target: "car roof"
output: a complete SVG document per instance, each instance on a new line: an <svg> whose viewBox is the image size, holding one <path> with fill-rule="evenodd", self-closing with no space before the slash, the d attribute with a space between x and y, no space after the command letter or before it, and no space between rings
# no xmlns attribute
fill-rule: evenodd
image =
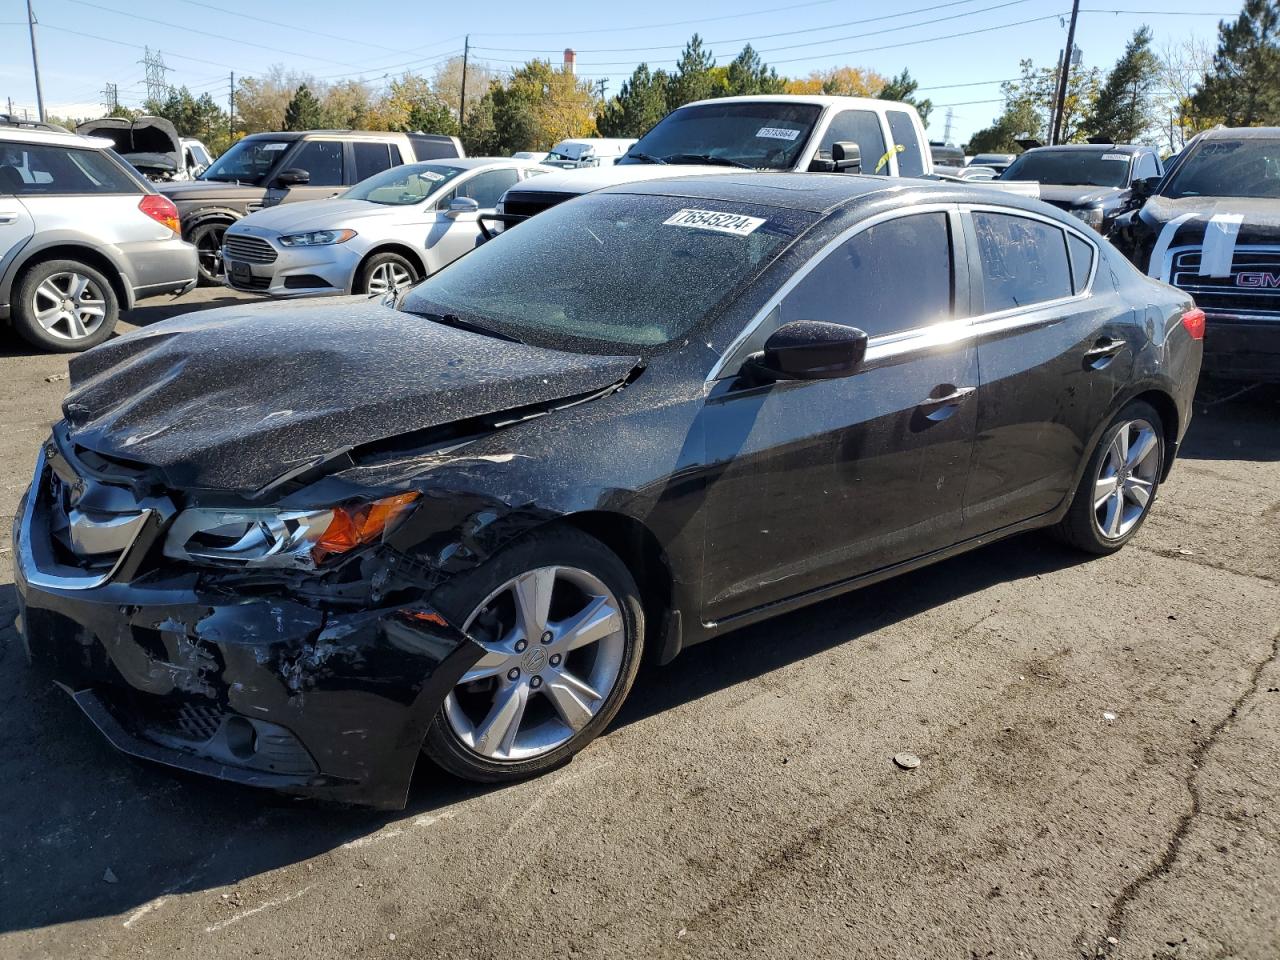
<svg viewBox="0 0 1280 960"><path fill-rule="evenodd" d="M250 140L263 139L292 141L311 135L360 137L378 139L398 139L408 135L392 131L381 131L338 129L317 129L302 131L289 131L261 132L247 135L242 140Z"/></svg>
<svg viewBox="0 0 1280 960"><path fill-rule="evenodd" d="M1060 144L1050 146L1046 145L1029 149L1024 153L1047 152L1051 151L1058 152L1110 152L1135 153L1142 151L1150 151L1155 148L1143 145L1125 144L1095 143L1087 143L1085 144Z"/></svg>
<svg viewBox="0 0 1280 960"><path fill-rule="evenodd" d="M1055 209L1038 201L1011 193L962 182L845 174L797 173L778 172L743 175L697 175L663 180L623 184L596 192L603 194L628 194L761 204L822 214L863 200L899 193L916 197L936 192L939 202L969 202L1005 206L1045 215Z"/></svg>
<svg viewBox="0 0 1280 960"><path fill-rule="evenodd" d="M900 102L874 98L828 95L775 94L777 95L756 95L716 98L697 101L684 106L735 103L771 103L775 102L809 104L821 106L830 106L835 105L875 110L888 108L899 109L905 105Z"/></svg>
<svg viewBox="0 0 1280 960"><path fill-rule="evenodd" d="M1280 139L1280 127L1270 126L1272 127L1218 127L1204 132L1199 136L1204 139Z"/></svg>
<svg viewBox="0 0 1280 960"><path fill-rule="evenodd" d="M462 169L471 169L484 166L500 164L507 164L524 167L538 167L542 166L535 161L522 158L504 157L465 157L453 158L445 157L409 163L408 166L431 165L441 165L450 166Z"/></svg>
<svg viewBox="0 0 1280 960"><path fill-rule="evenodd" d="M111 148L113 144L105 138L84 136L68 132L47 131L23 127L9 127L0 125L0 142L18 142L34 144L84 148L101 149Z"/></svg>

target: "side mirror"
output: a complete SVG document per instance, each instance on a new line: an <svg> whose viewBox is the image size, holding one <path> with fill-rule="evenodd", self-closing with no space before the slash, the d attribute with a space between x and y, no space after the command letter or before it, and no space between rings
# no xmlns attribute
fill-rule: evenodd
<svg viewBox="0 0 1280 960"><path fill-rule="evenodd" d="M276 184L284 187L309 184L310 179L310 175L307 170L299 168L291 168L281 171L276 178Z"/></svg>
<svg viewBox="0 0 1280 960"><path fill-rule="evenodd" d="M446 210L445 215L447 218L455 220L464 215L470 214L474 214L478 215L480 208L478 202L472 198L462 197L457 197L450 201Z"/></svg>
<svg viewBox="0 0 1280 960"><path fill-rule="evenodd" d="M766 342L763 351L747 361L752 371L773 380L813 380L836 379L852 375L865 357L868 340L866 332L844 325L818 321L794 321L777 328Z"/></svg>
<svg viewBox="0 0 1280 960"><path fill-rule="evenodd" d="M835 172L845 172L853 174L861 174L861 166L860 149L857 143L843 141L832 144L832 159Z"/></svg>
<svg viewBox="0 0 1280 960"><path fill-rule="evenodd" d="M1131 189L1134 199L1139 200L1145 200L1154 194L1163 178L1161 177L1149 177L1136 180L1132 183Z"/></svg>

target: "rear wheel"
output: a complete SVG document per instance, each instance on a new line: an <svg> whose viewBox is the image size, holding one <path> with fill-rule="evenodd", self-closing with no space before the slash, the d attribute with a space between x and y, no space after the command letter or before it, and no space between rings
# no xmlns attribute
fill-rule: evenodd
<svg viewBox="0 0 1280 960"><path fill-rule="evenodd" d="M224 272L222 252L223 237L230 223L218 221L201 224L193 229L186 239L197 248L199 281L202 285L218 285L222 283Z"/></svg>
<svg viewBox="0 0 1280 960"><path fill-rule="evenodd" d="M1117 551L1135 535L1145 520L1155 499L1164 465L1165 449L1162 420L1156 410L1144 402L1136 401L1124 407L1104 433L1083 475L1067 513L1053 531L1061 540L1090 553L1107 554Z"/></svg>
<svg viewBox="0 0 1280 960"><path fill-rule="evenodd" d="M108 279L96 268L76 260L51 260L29 267L18 283L13 310L15 329L23 338L36 347L54 352L75 352L87 349L105 340L115 327L118 317L118 299Z"/></svg>
<svg viewBox="0 0 1280 960"><path fill-rule="evenodd" d="M405 257L397 253L386 252L373 255L361 267L354 292L372 295L384 295L390 292L398 293L414 285L419 281L418 268Z"/></svg>
<svg viewBox="0 0 1280 960"><path fill-rule="evenodd" d="M463 778L484 782L508 781L539 774L560 765L595 738L615 716L633 683L641 660L644 623L637 586L624 564L601 543L574 529L537 531L482 567L464 583L455 601L472 611L463 627L486 651L451 692L435 718L424 745L425 752L442 767Z"/></svg>

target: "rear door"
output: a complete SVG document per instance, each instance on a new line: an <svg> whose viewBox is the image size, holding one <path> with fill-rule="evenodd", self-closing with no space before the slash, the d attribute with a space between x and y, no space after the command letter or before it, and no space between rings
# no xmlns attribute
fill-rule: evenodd
<svg viewBox="0 0 1280 960"><path fill-rule="evenodd" d="M1119 298L1109 271L1096 269L1101 260L1097 239L1048 219L1010 208L974 208L965 214L978 315L973 327L982 379L978 409L978 436L965 508L965 536L977 536L1054 510L1072 493L1077 472L1092 435L1132 372L1137 313Z"/></svg>
<svg viewBox="0 0 1280 960"><path fill-rule="evenodd" d="M34 225L30 213L18 196L26 192L29 176L26 172L25 154L21 144L3 143L0 147L0 276L4 275L9 264L34 233Z"/></svg>
<svg viewBox="0 0 1280 960"><path fill-rule="evenodd" d="M958 535L976 413L977 359L973 344L953 335L967 313L967 271L953 266L964 258L958 215L948 208L898 214L865 225L818 257L807 272L785 285L759 327L726 361L711 390L706 409L708 462L714 465L706 500L705 617L716 620L919 556L953 543ZM844 379L752 385L735 376L744 357L761 346L773 328L796 319L844 323L870 334L868 356L857 373Z"/></svg>

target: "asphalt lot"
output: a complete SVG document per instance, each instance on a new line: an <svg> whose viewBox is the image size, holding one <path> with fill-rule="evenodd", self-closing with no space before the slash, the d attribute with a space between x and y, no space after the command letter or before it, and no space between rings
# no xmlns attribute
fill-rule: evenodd
<svg viewBox="0 0 1280 960"><path fill-rule="evenodd" d="M701 646L640 682L613 728L564 770L504 789L467 786L421 764L408 810L392 815L326 808L170 774L116 756L60 691L33 684L11 624L15 604L6 536L0 552L0 957L582 957L1156 958L1280 957L1280 390L1235 397L1207 388L1183 456L1140 537L1117 556L1087 562L1038 535L1023 536ZM6 529L65 388L65 358L24 354L11 341L0 343L0 521ZM141 324L211 299L202 292L134 314ZM921 767L904 773L890 759L903 750L920 755Z"/></svg>

